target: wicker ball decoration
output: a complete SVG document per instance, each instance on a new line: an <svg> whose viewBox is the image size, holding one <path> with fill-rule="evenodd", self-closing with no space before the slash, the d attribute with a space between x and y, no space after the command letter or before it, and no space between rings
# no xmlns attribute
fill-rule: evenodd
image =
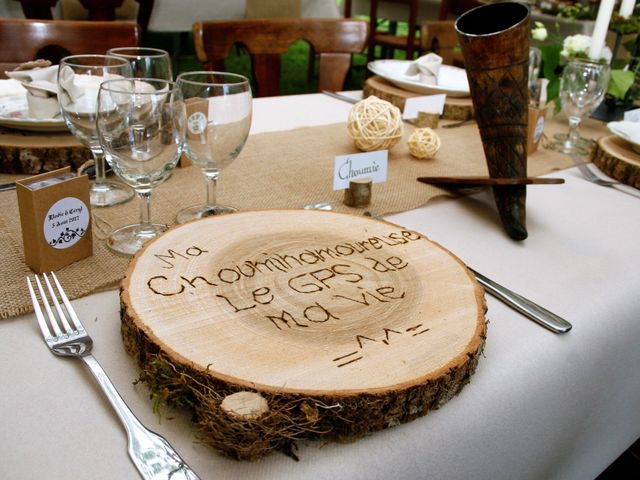
<svg viewBox="0 0 640 480"><path fill-rule="evenodd" d="M354 105L350 113L347 127L349 135L353 140L357 148L363 151L390 149L401 140L403 132L402 116L400 110L390 103L375 96L370 96Z"/></svg>
<svg viewBox="0 0 640 480"><path fill-rule="evenodd" d="M435 156L441 145L441 141L438 135L430 128L418 128L411 134L408 140L408 147L411 154L415 157L421 159L429 159Z"/></svg>

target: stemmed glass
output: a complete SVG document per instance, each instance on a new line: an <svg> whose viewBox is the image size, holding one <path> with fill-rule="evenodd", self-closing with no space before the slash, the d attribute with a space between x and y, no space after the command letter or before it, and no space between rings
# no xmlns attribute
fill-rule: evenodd
<svg viewBox="0 0 640 480"><path fill-rule="evenodd" d="M153 78L169 80L173 80L172 67L171 59L167 51L155 48L141 47L120 47L107 50L107 54L127 59L130 63L133 71L133 78Z"/></svg>
<svg viewBox="0 0 640 480"><path fill-rule="evenodd" d="M207 184L206 203L189 207L179 212L176 219L179 224L204 217L237 211L234 207L216 204L216 186L219 173L239 155L247 139L251 124L252 112L252 95L248 79L240 75L222 72L200 71L180 74L176 80L184 98L187 114L187 127L184 142L185 152L188 159L202 170Z"/></svg>
<svg viewBox="0 0 640 480"><path fill-rule="evenodd" d="M103 150L99 143L96 128L96 109L99 86L104 80L131 77L132 73L129 62L121 58L102 55L76 55L63 58L60 62L58 72L58 97L63 117L71 133L91 150L95 163L96 176L90 191L90 204L95 207L104 207L122 203L132 198L133 193L131 189L119 182L110 181L106 179L105 163Z"/></svg>
<svg viewBox="0 0 640 480"><path fill-rule="evenodd" d="M586 153L590 147L590 142L579 135L578 128L584 115L591 113L602 101L607 89L610 73L610 68L608 64L584 59L573 59L565 67L561 78L560 91L560 97L563 110L569 119L569 131L567 135L562 134L555 137L558 141L553 144L553 148L564 153Z"/></svg>
<svg viewBox="0 0 640 480"><path fill-rule="evenodd" d="M156 79L124 80L105 81L100 87L98 98L97 126L100 143L107 154L107 158L116 175L133 188L141 200L140 223L122 227L114 231L107 240L108 247L118 253L131 256L147 242L166 230L167 226L162 224L153 224L150 219L150 203L152 189L169 177L181 154L185 123L185 110L180 91L174 82Z"/></svg>

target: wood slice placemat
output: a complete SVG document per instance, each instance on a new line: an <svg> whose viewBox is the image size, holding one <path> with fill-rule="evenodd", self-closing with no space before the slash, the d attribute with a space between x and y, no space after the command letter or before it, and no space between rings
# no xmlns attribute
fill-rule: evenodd
<svg viewBox="0 0 640 480"><path fill-rule="evenodd" d="M191 398L203 440L236 458L257 458L274 449L288 449L293 438L351 437L412 420L449 400L469 381L483 347L486 330L484 292L459 259L418 233L390 223L361 216L306 210L274 210L232 214L203 220L173 228L133 258L121 286L123 334L127 350L136 357L154 396L167 391L166 378L171 385L185 385L180 394L168 393L177 404L184 404L183 397ZM220 405L225 396L244 390L259 392L267 401L269 412L258 419L240 420L221 411ZM268 439L258 448L254 444L257 430ZM161 357L162 374L156 369Z"/></svg>
<svg viewBox="0 0 640 480"><path fill-rule="evenodd" d="M606 174L615 179L630 186L640 189L640 155L632 149L630 143L616 135L608 135L600 138L592 152L592 162Z"/></svg>
<svg viewBox="0 0 640 480"><path fill-rule="evenodd" d="M404 106L407 98L423 96L423 94L408 91L395 86L381 77L377 76L372 76L366 80L363 89L363 97L365 98L372 95L390 102L402 111L404 110ZM448 120L466 120L473 118L473 106L471 98L461 98L447 97L445 103L444 111L441 117Z"/></svg>
<svg viewBox="0 0 640 480"><path fill-rule="evenodd" d="M74 171L92 157L91 152L78 141L71 133L29 132L0 128L0 173L31 174L37 174L50 171L70 165Z"/></svg>

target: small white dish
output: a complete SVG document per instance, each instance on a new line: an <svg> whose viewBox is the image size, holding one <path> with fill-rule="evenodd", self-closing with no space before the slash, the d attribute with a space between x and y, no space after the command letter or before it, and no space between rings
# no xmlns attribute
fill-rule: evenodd
<svg viewBox="0 0 640 480"><path fill-rule="evenodd" d="M624 121L617 121L615 122L609 122L607 126L611 132L628 141L634 151L640 154L640 122Z"/></svg>
<svg viewBox="0 0 640 480"><path fill-rule="evenodd" d="M470 96L469 86L465 70L461 68L445 65L441 65L438 74L438 85L430 85L420 82L420 75L406 75L407 68L414 62L407 60L376 60L368 64L368 69L375 74L387 80L397 86L406 90L427 95L434 94L445 94L451 97L466 97Z"/></svg>

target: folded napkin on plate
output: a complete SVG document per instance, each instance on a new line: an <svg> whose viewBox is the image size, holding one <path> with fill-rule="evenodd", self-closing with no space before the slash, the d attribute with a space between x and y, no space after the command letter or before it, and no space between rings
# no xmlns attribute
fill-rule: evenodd
<svg viewBox="0 0 640 480"><path fill-rule="evenodd" d="M410 64L405 74L410 76L419 75L420 82L429 85L438 85L438 75L443 59L438 55L434 53L430 53L421 57L420 57Z"/></svg>
<svg viewBox="0 0 640 480"><path fill-rule="evenodd" d="M20 81L22 85L27 91L27 100L29 111L29 116L38 119L46 119L55 117L60 114L60 110L57 97L57 75L58 65L53 65L48 61L37 60L37 61L21 64L16 70L4 72L8 77Z"/></svg>

